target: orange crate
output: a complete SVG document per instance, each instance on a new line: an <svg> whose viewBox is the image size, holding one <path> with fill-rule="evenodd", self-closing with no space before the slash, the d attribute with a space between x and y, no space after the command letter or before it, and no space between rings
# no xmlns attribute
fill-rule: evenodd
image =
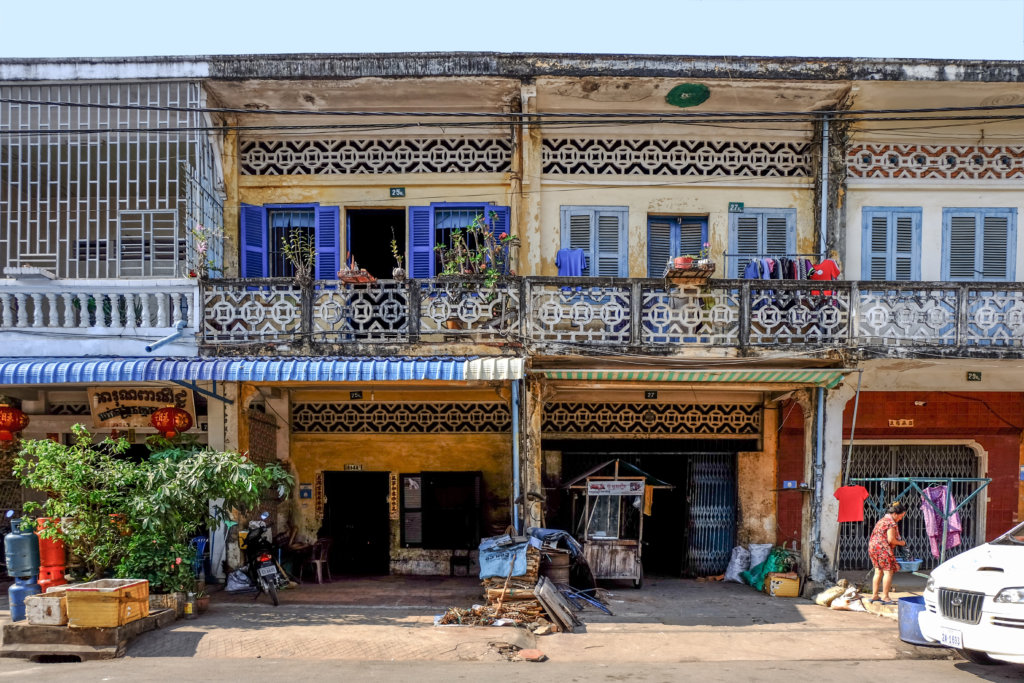
<svg viewBox="0 0 1024 683"><path fill-rule="evenodd" d="M66 593L69 626L74 627L109 628L121 626L149 615L149 589L147 580L137 579L103 579L81 584L67 586Z"/></svg>

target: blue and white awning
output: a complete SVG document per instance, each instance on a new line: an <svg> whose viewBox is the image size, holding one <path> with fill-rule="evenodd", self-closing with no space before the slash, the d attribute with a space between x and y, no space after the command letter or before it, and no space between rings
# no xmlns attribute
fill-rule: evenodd
<svg viewBox="0 0 1024 683"><path fill-rule="evenodd" d="M440 381L508 379L507 373L491 371L492 376L485 376L482 369L472 364L482 360L462 357L238 358L96 358L0 358L0 385L83 384L159 381L329 382ZM477 368L467 374L467 366ZM518 368L521 376L521 360Z"/></svg>

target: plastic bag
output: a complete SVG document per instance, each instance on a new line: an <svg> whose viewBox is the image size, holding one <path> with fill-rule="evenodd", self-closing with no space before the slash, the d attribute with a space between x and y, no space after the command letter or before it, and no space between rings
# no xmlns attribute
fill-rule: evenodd
<svg viewBox="0 0 1024 683"><path fill-rule="evenodd" d="M860 598L858 590L856 586L849 586L839 597L834 599L829 608L834 610L855 611L865 611L862 609L857 610L851 605L854 603L860 603Z"/></svg>
<svg viewBox="0 0 1024 683"><path fill-rule="evenodd" d="M724 574L724 580L739 583L743 583L741 573L750 568L750 552L742 546L737 546L732 549L731 557L727 568Z"/></svg>
<svg viewBox="0 0 1024 683"><path fill-rule="evenodd" d="M750 566L755 567L767 560L772 548L772 544L751 544L748 546L750 554Z"/></svg>
<svg viewBox="0 0 1024 683"><path fill-rule="evenodd" d="M238 569L228 575L227 578L225 590L230 593L237 592L243 592L250 591L255 589L246 573L242 569Z"/></svg>
<svg viewBox="0 0 1024 683"><path fill-rule="evenodd" d="M848 587L848 582L844 579L840 579L837 585L826 589L817 594L814 598L814 602L819 605L829 607L833 601L844 593Z"/></svg>

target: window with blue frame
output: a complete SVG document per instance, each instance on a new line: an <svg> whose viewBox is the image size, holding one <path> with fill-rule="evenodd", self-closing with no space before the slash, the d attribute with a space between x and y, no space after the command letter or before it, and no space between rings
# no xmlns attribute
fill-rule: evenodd
<svg viewBox="0 0 1024 683"><path fill-rule="evenodd" d="M796 251L796 209L766 208L746 208L742 213L729 213L729 256L727 266L727 277L734 278L741 276L750 260L758 258L775 258L794 255Z"/></svg>
<svg viewBox="0 0 1024 683"><path fill-rule="evenodd" d="M869 280L921 280L920 254L921 250L922 210L918 207L864 207L862 211L862 257L861 278Z"/></svg>
<svg viewBox="0 0 1024 683"><path fill-rule="evenodd" d="M316 279L332 280L337 278L341 262L340 257L339 208L314 204L269 204L261 206L242 204L240 215L241 257L240 263L242 276L247 278L268 277L289 277L293 275L293 267L284 256L282 248L282 239L297 230L314 238L316 253L314 275Z"/></svg>
<svg viewBox="0 0 1024 683"><path fill-rule="evenodd" d="M967 281L1004 280L1013 280L1015 276L1017 208L943 208L943 246L942 279Z"/></svg>
<svg viewBox="0 0 1024 683"><path fill-rule="evenodd" d="M438 256L434 248L438 243L450 246L452 230L463 230L479 216L496 237L503 233L510 233L509 207L478 203L444 203L409 207L409 277L420 279L436 277L441 268ZM476 246L470 242L470 248Z"/></svg>
<svg viewBox="0 0 1024 683"><path fill-rule="evenodd" d="M561 217L561 249L581 249L586 257L582 276L628 277L628 207L616 206L562 206L560 211Z"/></svg>
<svg viewBox="0 0 1024 683"><path fill-rule="evenodd" d="M678 256L689 255L697 256L702 252L703 246L708 240L707 217L684 217L648 216L647 254L648 258L647 277L659 278L664 276L668 261Z"/></svg>

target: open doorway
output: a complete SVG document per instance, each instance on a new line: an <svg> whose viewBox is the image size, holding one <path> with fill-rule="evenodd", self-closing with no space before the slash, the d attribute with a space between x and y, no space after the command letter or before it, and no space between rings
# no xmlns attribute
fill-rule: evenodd
<svg viewBox="0 0 1024 683"><path fill-rule="evenodd" d="M348 225L348 237L347 242L349 255L354 258L360 268L364 269L378 279L392 279L392 270L398 265L392 254L391 241L395 240L400 256L406 257L406 222L404 209L346 209Z"/></svg>
<svg viewBox="0 0 1024 683"><path fill-rule="evenodd" d="M323 521L319 536L332 539L329 561L332 574L365 575L383 575L389 573L390 551L389 472L332 472L324 472L325 503Z"/></svg>

